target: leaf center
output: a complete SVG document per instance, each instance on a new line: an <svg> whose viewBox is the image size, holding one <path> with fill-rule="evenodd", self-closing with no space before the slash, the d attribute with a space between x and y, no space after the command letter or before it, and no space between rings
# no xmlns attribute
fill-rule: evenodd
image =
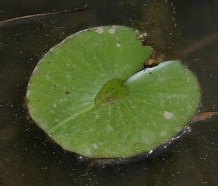
<svg viewBox="0 0 218 186"><path fill-rule="evenodd" d="M128 96L130 89L122 80L118 79L111 79L105 83L97 94L95 98L95 105L110 105L116 103L120 100Z"/></svg>

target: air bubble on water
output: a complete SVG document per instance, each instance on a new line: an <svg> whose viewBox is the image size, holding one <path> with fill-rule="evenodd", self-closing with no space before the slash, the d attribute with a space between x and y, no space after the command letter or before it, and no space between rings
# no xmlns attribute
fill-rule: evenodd
<svg viewBox="0 0 218 186"><path fill-rule="evenodd" d="M174 137L173 136L172 141L180 138L182 136L180 135Z"/></svg>
<svg viewBox="0 0 218 186"><path fill-rule="evenodd" d="M184 131L189 133L189 131L190 133L192 129L190 125L189 125L185 127Z"/></svg>
<svg viewBox="0 0 218 186"><path fill-rule="evenodd" d="M176 132L180 132L178 135L172 138L172 141L178 139L184 135L184 134L189 133L190 133L192 129L190 125L187 126L182 129L180 128L176 128L175 130Z"/></svg>
<svg viewBox="0 0 218 186"><path fill-rule="evenodd" d="M82 160L86 159L82 156L78 156L78 160L84 161Z"/></svg>

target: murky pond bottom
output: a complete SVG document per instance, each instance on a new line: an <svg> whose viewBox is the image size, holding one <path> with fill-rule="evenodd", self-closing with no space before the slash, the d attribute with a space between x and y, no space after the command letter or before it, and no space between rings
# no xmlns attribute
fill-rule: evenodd
<svg viewBox="0 0 218 186"><path fill-rule="evenodd" d="M119 165L101 165L92 167L80 157L64 151L50 141L44 133L30 120L25 103L26 88L30 75L40 58L54 45L58 43L71 34L88 27L93 26L111 24L120 24L134 27L148 32L147 42L155 47L169 58L180 58L198 77L202 90L202 102L199 109L203 112L210 111L217 111L218 100L217 96L218 88L217 84L218 64L218 47L216 34L218 30L218 3L214 1L207 2L201 1L166 1L162 2L150 1L117 1L113 2L103 1L89 1L90 10L78 13L23 21L0 26L0 185L104 185L218 185L218 118L214 117L191 125L191 131L162 151L142 160ZM56 2L49 2L44 5L34 5L34 1L28 5L33 12L27 12L26 8L20 9L20 15L39 12L42 7L48 12L51 5L56 9L79 6L84 2L76 1L70 5L68 1ZM1 12L10 12L7 4L3 0Z"/></svg>

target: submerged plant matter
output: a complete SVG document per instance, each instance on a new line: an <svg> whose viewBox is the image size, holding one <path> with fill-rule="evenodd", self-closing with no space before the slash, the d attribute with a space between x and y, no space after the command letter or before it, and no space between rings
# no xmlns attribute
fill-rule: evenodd
<svg viewBox="0 0 218 186"><path fill-rule="evenodd" d="M194 115L200 100L200 89L196 77L178 61L169 61L163 62L154 67L141 70L143 64L149 57L152 53L152 48L148 46L143 46L138 36L139 32L131 28L122 26L102 26L81 31L67 38L60 44L51 49L41 60L36 67L29 82L27 93L27 101L29 112L34 121L57 143L63 148L69 151L77 153L90 158L125 158L134 156L148 151L168 141L183 128L190 118Z"/></svg>

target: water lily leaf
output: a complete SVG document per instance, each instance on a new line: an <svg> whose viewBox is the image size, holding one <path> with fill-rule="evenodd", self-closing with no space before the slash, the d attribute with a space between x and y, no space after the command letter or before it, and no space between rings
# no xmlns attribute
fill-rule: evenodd
<svg viewBox="0 0 218 186"><path fill-rule="evenodd" d="M103 26L84 30L72 35L61 43L50 50L41 60L36 67L29 82L27 94L27 101L29 112L34 121L57 143L63 148L69 151L77 153L90 158L124 158L131 157L146 152L171 139L176 133L182 129L195 112L200 100L200 89L196 77L178 61L169 61L161 63L157 66L139 71L146 60L152 54L152 48L147 46L143 46L138 38L138 32L131 28L122 26Z"/></svg>

